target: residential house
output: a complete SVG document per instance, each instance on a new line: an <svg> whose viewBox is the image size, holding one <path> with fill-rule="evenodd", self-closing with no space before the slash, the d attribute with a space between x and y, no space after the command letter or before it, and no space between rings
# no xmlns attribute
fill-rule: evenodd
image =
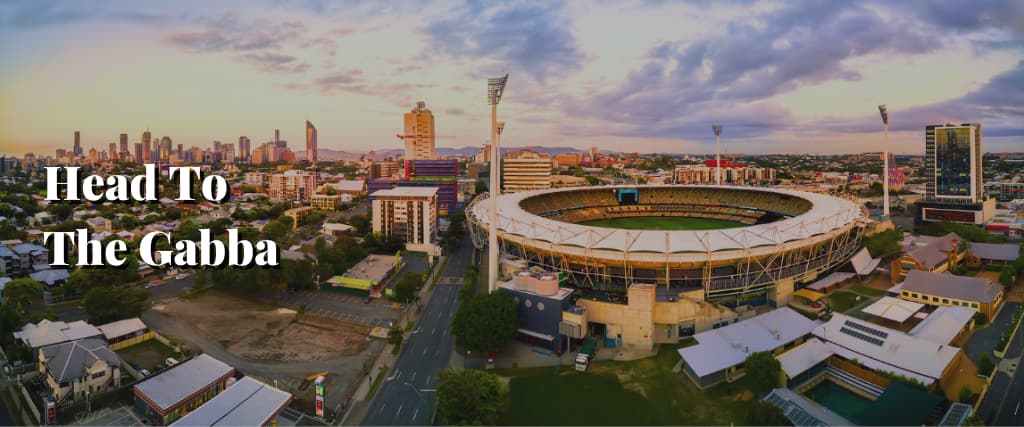
<svg viewBox="0 0 1024 427"><path fill-rule="evenodd" d="M910 270L920 270L939 273L953 270L958 267L967 255L967 242L954 233L950 233L937 238L928 236L909 236L904 242L904 253L891 262L891 283L896 284L904 280Z"/></svg>
<svg viewBox="0 0 1024 427"><path fill-rule="evenodd" d="M79 402L101 393L120 387L121 369L121 362L116 353L109 349L103 339L87 338L48 346L38 349L38 372L43 376L52 396L59 402L65 401Z"/></svg>

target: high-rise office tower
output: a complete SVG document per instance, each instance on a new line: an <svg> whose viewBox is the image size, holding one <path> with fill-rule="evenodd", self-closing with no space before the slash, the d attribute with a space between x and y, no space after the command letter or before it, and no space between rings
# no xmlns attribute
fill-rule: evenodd
<svg viewBox="0 0 1024 427"><path fill-rule="evenodd" d="M153 160L152 157L152 138L150 130L148 128L142 135L141 139L143 147L142 157L138 161L141 163L149 162Z"/></svg>
<svg viewBox="0 0 1024 427"><path fill-rule="evenodd" d="M121 133L119 136L119 146L120 150L119 153L120 160L125 161L129 155L128 140L128 133Z"/></svg>
<svg viewBox="0 0 1024 427"><path fill-rule="evenodd" d="M927 125L925 136L926 141L925 170L926 200L957 204L972 204L981 201L984 197L982 174L982 139L980 123L967 123L959 125Z"/></svg>
<svg viewBox="0 0 1024 427"><path fill-rule="evenodd" d="M113 160L117 158L117 144L113 142L109 144L109 159Z"/></svg>
<svg viewBox="0 0 1024 427"><path fill-rule="evenodd" d="M74 133L74 140L73 151L74 157L79 157L82 155L82 151L80 137L80 131L75 130Z"/></svg>
<svg viewBox="0 0 1024 427"><path fill-rule="evenodd" d="M220 152L222 149L222 145L221 141L217 140L214 140L213 143L213 151L216 152Z"/></svg>
<svg viewBox="0 0 1024 427"><path fill-rule="evenodd" d="M179 144L178 143L176 152L176 156L179 160L183 159L183 144Z"/></svg>
<svg viewBox="0 0 1024 427"><path fill-rule="evenodd" d="M137 163L142 163L145 161L146 155L145 157L144 144L142 143L134 143L134 161Z"/></svg>
<svg viewBox="0 0 1024 427"><path fill-rule="evenodd" d="M405 160L428 159L435 159L435 128L434 117L431 110L427 109L424 101L418 101L414 109L404 115L404 127L405 133L403 137L405 146L404 153Z"/></svg>
<svg viewBox="0 0 1024 427"><path fill-rule="evenodd" d="M317 158L317 129L308 119L306 122L306 159L315 165Z"/></svg>
<svg viewBox="0 0 1024 427"><path fill-rule="evenodd" d="M274 133L275 135L274 140L275 144L279 142L280 140L280 131L279 129L275 129Z"/></svg>
<svg viewBox="0 0 1024 427"><path fill-rule="evenodd" d="M166 161L170 160L170 156L172 149L172 139L168 136L163 136L160 141L159 148L159 160Z"/></svg>
<svg viewBox="0 0 1024 427"><path fill-rule="evenodd" d="M239 147L239 151L240 161L244 162L248 162L250 158L251 144L250 139L246 136L240 136L238 145Z"/></svg>

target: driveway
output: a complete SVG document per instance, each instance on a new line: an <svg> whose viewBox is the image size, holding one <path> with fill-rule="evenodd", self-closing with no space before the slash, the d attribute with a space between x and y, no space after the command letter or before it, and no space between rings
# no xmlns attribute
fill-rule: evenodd
<svg viewBox="0 0 1024 427"><path fill-rule="evenodd" d="M964 351L973 362L978 363L982 354L988 354L995 362L995 358L992 353L1004 333L1011 325L1013 315L1021 303L1017 302L1007 302L990 324L982 328L975 330L964 346Z"/></svg>

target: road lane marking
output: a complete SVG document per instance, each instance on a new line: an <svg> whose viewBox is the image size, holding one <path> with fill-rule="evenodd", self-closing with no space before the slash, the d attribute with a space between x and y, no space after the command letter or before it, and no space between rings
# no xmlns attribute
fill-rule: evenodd
<svg viewBox="0 0 1024 427"><path fill-rule="evenodd" d="M436 333L436 328L433 328L432 331L432 335L435 335Z"/></svg>
<svg viewBox="0 0 1024 427"><path fill-rule="evenodd" d="M417 417L418 413L418 409L417 408L414 412L412 419L412 421L416 421L415 420Z"/></svg>
<svg viewBox="0 0 1024 427"><path fill-rule="evenodd" d="M427 349L428 348L424 347L423 353L424 357L427 353Z"/></svg>
<svg viewBox="0 0 1024 427"><path fill-rule="evenodd" d="M398 417L402 410L404 405L400 405L400 406L396 412L395 414L395 418L399 418Z"/></svg>
<svg viewBox="0 0 1024 427"><path fill-rule="evenodd" d="M414 382L417 374L417 372L414 372L411 378L410 382Z"/></svg>
<svg viewBox="0 0 1024 427"><path fill-rule="evenodd" d="M386 402L382 404L380 409L379 414L383 414L382 413L386 405Z"/></svg>
<svg viewBox="0 0 1024 427"><path fill-rule="evenodd" d="M430 382L432 378L432 375L428 375L427 379L425 383L425 385L429 385Z"/></svg>
<svg viewBox="0 0 1024 427"><path fill-rule="evenodd" d="M1013 415L1015 416L1017 415L1021 405L1021 402L1019 401L1016 406Z"/></svg>

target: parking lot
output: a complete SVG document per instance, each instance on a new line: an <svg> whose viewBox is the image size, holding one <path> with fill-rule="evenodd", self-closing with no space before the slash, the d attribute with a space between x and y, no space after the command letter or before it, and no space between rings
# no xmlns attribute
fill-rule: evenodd
<svg viewBox="0 0 1024 427"><path fill-rule="evenodd" d="M305 305L306 312L318 314L326 317L357 322L372 326L388 327L390 323L398 319L404 306L400 304L395 304L385 300L375 299L369 303L365 302L363 297L328 291L297 291L299 292L282 294L279 298L280 305L297 310L300 306Z"/></svg>

